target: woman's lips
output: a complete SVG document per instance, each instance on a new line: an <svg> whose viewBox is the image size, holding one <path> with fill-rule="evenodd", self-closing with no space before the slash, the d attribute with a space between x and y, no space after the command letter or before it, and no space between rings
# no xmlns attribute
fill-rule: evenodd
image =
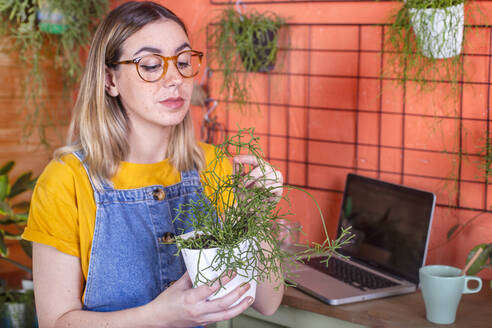
<svg viewBox="0 0 492 328"><path fill-rule="evenodd" d="M159 102L161 104L169 108L176 109L182 107L184 104L184 99L180 97L176 97L178 98L168 98L164 100Z"/></svg>

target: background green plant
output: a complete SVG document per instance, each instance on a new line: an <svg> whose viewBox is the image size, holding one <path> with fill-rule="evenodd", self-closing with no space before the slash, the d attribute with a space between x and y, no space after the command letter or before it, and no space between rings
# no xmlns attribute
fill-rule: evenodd
<svg viewBox="0 0 492 328"><path fill-rule="evenodd" d="M465 2L465 0L407 0L392 19L393 23L387 28L385 35L383 52L387 53L391 56L386 56L389 65L386 65L386 71L382 73L385 76L392 76L396 77L397 81L404 84L408 81L415 81L421 90L427 91L432 90L436 84L431 82L443 80L452 82L455 86L462 75L462 59L459 55L452 58L444 59L429 58L424 56L420 45L421 41L415 35L410 19L410 14L409 9L441 9L460 4ZM432 38L430 32L426 37ZM463 45L465 42L465 36L464 34ZM421 40L425 42L429 40Z"/></svg>
<svg viewBox="0 0 492 328"><path fill-rule="evenodd" d="M69 89L80 77L83 65L81 58L82 53L86 51L93 31L99 19L107 11L109 0L0 0L0 36L6 39L2 44L2 51L15 53L20 62L18 66L23 68L22 73L21 85L25 98L25 111L26 117L24 127L24 137L38 133L41 141L46 143L45 126L53 124L46 108L54 105L52 100L47 101L40 97L48 92L46 85L46 66L55 68L63 78L66 94ZM45 11L59 11L64 17L64 32L59 35L46 33L40 30L37 14L42 6Z"/></svg>
<svg viewBox="0 0 492 328"><path fill-rule="evenodd" d="M6 261L13 264L22 269L30 273L32 272L31 268L9 258L9 250L6 244L5 240L17 240L26 254L30 257L32 257L31 243L22 239L21 236L24 227L27 221L30 202L23 197L24 193L33 189L37 178L32 178L32 172L27 172L20 175L12 185L9 181L8 174L15 164L12 160L0 168L0 260Z"/></svg>
<svg viewBox="0 0 492 328"><path fill-rule="evenodd" d="M272 12L260 13L252 11L246 14L241 14L230 6L218 16L216 23L212 24L208 39L211 46L210 56L213 63L217 66L223 77L220 93L227 99L233 100L241 110L250 97L249 92L248 74L239 74L241 67L248 72L258 72L275 62L278 50L278 30L285 25L285 19ZM274 32L273 39L267 38L268 32Z"/></svg>
<svg viewBox="0 0 492 328"><path fill-rule="evenodd" d="M477 251L481 248L484 250L482 252L475 261L470 267L465 274L471 275L475 275L481 271L487 269L492 269L492 242L489 243L482 243L475 246L469 251L466 261L467 264ZM484 214L488 212L481 212L468 219L466 222L453 225L447 232L447 236L446 243L453 239L465 229ZM490 286L492 289L492 279L490 282Z"/></svg>
<svg viewBox="0 0 492 328"><path fill-rule="evenodd" d="M273 279L283 279L283 270L289 267L280 264L292 263L296 260L321 254L329 256L325 262L342 247L350 243L352 236L349 232L350 228L344 229L342 235L337 240L330 240L321 210L315 198L305 190L289 185L262 188L246 186L243 181L256 180L250 174L251 168L243 165L230 176L219 176L215 170L216 166L224 160L240 154L248 154L254 156L261 165L257 166L265 173L268 168L263 159L263 154L258 143L259 139L254 136L254 129L241 129L237 133L216 147L216 158L203 173L205 178L202 183L206 189L212 190L211 196L202 198L195 202L182 206L176 219L186 222L185 218L192 218L188 229L202 234L189 239L175 238L179 250L190 249L218 248L217 254L210 265L213 270L231 270L237 273L239 268L256 273L251 280ZM291 212L281 208L274 200L273 190L283 188L290 192L302 191L312 198L318 210L326 238L322 243L307 243L295 254L281 248L279 239L280 229L288 229L284 221ZM193 284L212 282L205 277L198 274ZM251 243L247 249L237 252L239 244L247 240ZM290 205L287 194L282 197Z"/></svg>
<svg viewBox="0 0 492 328"><path fill-rule="evenodd" d="M0 291L0 324L4 327L18 327L20 323L24 327L37 327L34 298L34 294L33 290L24 290L20 291L14 290L7 290L3 291ZM23 311L17 312L10 312L7 306L8 303L19 303L24 305Z"/></svg>

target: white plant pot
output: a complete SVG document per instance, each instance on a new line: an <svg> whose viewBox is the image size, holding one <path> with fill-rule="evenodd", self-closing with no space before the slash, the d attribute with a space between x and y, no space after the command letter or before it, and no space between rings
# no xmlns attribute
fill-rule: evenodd
<svg viewBox="0 0 492 328"><path fill-rule="evenodd" d="M33 281L31 280L24 279L21 281L22 289L23 290L33 290Z"/></svg>
<svg viewBox="0 0 492 328"><path fill-rule="evenodd" d="M195 283L198 272L202 275L203 279L214 280L224 272L225 268L218 268L214 270L210 267L217 253L218 248L213 248L209 249L182 249L181 251L192 283ZM250 280L255 273L253 269L239 269L235 278L221 288L220 288L218 292L208 298L209 301L226 295L237 287L244 283L249 281L251 287L244 295L233 304L230 306L235 306L246 297L249 296L255 298L257 284L255 280ZM246 256L244 252L249 246L249 241L246 240L240 244L238 248L233 251L236 256L240 254ZM185 239L195 235L195 232L190 232L179 236L181 238ZM203 282L199 282L195 287L197 287L203 284ZM242 261L248 261L248 258L241 258Z"/></svg>
<svg viewBox="0 0 492 328"><path fill-rule="evenodd" d="M409 8L411 22L415 33L421 47L422 53L426 57L438 59L449 58L459 55L461 53L464 27L464 4L457 5L441 9L421 9Z"/></svg>
<svg viewBox="0 0 492 328"><path fill-rule="evenodd" d="M21 303L6 303L5 305L7 314L10 320L10 324L12 328L19 328L26 327L25 317L26 315L26 305Z"/></svg>

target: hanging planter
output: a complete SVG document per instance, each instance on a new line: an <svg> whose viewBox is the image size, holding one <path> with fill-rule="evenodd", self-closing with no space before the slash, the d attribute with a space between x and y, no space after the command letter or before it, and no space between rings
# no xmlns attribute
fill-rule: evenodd
<svg viewBox="0 0 492 328"><path fill-rule="evenodd" d="M425 9L409 8L410 20L417 38L418 43L423 55L429 58L441 59L454 57L460 54L462 49L464 25L464 4L462 3L457 5L443 8L429 8Z"/></svg>
<svg viewBox="0 0 492 328"><path fill-rule="evenodd" d="M50 2L44 1L39 1L39 8L37 12L38 26L40 31L47 33L54 34L63 34L67 28L67 26L64 21L64 16L60 9L54 9L50 8Z"/></svg>
<svg viewBox="0 0 492 328"><path fill-rule="evenodd" d="M385 55L386 61L381 77L391 77L404 84L408 81L416 82L420 90L432 91L436 84L429 81L448 81L455 85L464 71L460 56L464 42L464 7L465 0L404 0L400 9L391 19L391 23L385 31L383 52L391 55Z"/></svg>
<svg viewBox="0 0 492 328"><path fill-rule="evenodd" d="M238 28L234 35L234 40L243 65L247 72L269 72L274 69L277 52L278 27L275 22L266 18L249 18L245 18L238 24Z"/></svg>
<svg viewBox="0 0 492 328"><path fill-rule="evenodd" d="M216 22L212 24L212 28L208 34L208 39L211 51L210 56L212 64L222 75L220 93L237 103L240 109L249 99L249 91L248 74L237 74L241 71L252 72L269 72L274 69L278 50L278 30L285 25L285 19L272 12L262 13L254 11L243 13L231 7L222 11Z"/></svg>
<svg viewBox="0 0 492 328"><path fill-rule="evenodd" d="M17 61L20 68L19 82L15 89L22 90L24 101L22 111L25 118L22 137L27 137L37 133L40 139L40 144L49 144L45 130L47 126L54 126L51 115L53 110L62 110L61 106L53 107L54 103L47 100L43 95L48 93L47 73L53 68L57 69L67 91L78 81L83 70L83 62L80 56L87 47L99 20L106 11L109 5L109 0L35 0L18 0L14 1L2 1L0 5L0 15L1 21L0 36L13 42L5 42L3 50L12 54ZM64 95L64 100L70 100L68 91Z"/></svg>

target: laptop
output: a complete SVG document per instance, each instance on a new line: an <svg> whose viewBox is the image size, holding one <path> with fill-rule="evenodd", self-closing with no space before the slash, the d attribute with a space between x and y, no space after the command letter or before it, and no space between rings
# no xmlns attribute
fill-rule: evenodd
<svg viewBox="0 0 492 328"><path fill-rule="evenodd" d="M338 305L415 292L419 282L418 273L419 269L425 262L430 229L435 206L435 195L429 192L348 173L345 187L339 219L337 238L340 234L342 229L350 226L354 236L349 245L339 251L343 256L348 256L349 260L336 256L330 258L327 265L321 262L327 257L312 257L308 262L307 258L286 275L286 281L295 284L297 288L331 305Z"/></svg>

